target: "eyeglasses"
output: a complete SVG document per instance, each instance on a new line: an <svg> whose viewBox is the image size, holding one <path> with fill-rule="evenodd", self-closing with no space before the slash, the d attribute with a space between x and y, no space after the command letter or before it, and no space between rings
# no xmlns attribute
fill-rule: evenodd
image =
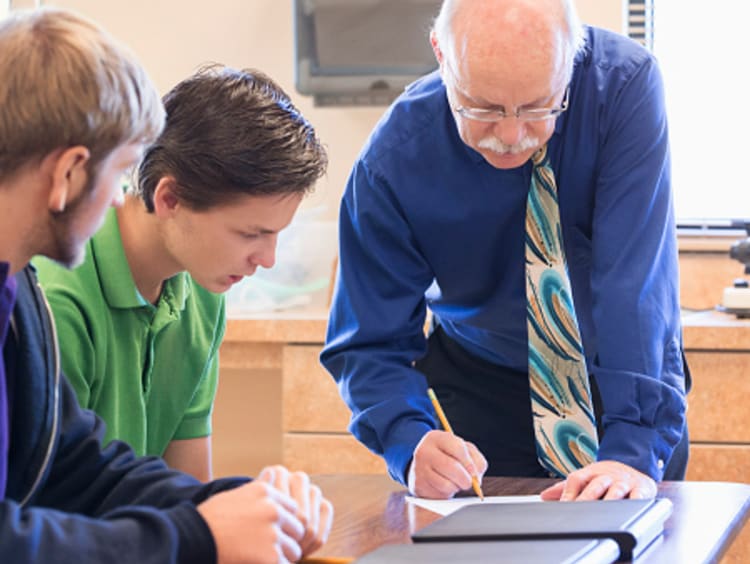
<svg viewBox="0 0 750 564"><path fill-rule="evenodd" d="M560 106L543 108L518 109L509 113L502 109L489 109L461 106L454 106L453 110L462 117L471 120L483 122L497 122L512 116L519 120L526 121L543 121L553 119L567 110L569 105L569 95L570 87L568 86L565 91L563 99Z"/></svg>
<svg viewBox="0 0 750 564"><path fill-rule="evenodd" d="M517 109L511 113L503 109L493 108L478 108L452 104L453 111L462 117L470 120L489 123L497 122L512 116L519 120L526 121L543 121L553 119L567 110L569 106L570 85L567 85L562 101L560 106L522 109ZM453 89L465 95L455 84L451 85ZM455 76L449 68L450 73L455 81Z"/></svg>

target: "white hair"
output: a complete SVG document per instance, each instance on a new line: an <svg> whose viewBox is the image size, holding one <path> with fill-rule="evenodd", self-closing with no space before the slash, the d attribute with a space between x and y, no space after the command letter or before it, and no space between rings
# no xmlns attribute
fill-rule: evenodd
<svg viewBox="0 0 750 564"><path fill-rule="evenodd" d="M585 45L585 34L583 26L580 20L573 0L561 0L566 26L564 37L565 43L565 63L568 81L572 75L575 56ZM457 61L455 55L455 44L452 33L452 20L458 8L459 0L443 0L440 11L433 24L433 30L441 50L446 58L454 65Z"/></svg>

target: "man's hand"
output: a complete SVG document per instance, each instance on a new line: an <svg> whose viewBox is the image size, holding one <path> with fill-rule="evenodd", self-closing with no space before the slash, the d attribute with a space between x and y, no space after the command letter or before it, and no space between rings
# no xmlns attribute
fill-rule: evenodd
<svg viewBox="0 0 750 564"><path fill-rule="evenodd" d="M541 492L541 498L546 501L578 501L604 499L609 500L629 498L634 499L654 498L658 490L653 479L629 466L615 461L608 460L593 463L581 469L571 473L565 480L550 487Z"/></svg>
<svg viewBox="0 0 750 564"><path fill-rule="evenodd" d="M427 433L417 445L410 467L407 481L409 491L420 497L438 499L448 499L459 491L471 489L471 476L476 476L480 482L487 469L487 461L475 445L445 431L434 430Z"/></svg>
<svg viewBox="0 0 750 564"><path fill-rule="evenodd" d="M327 538L330 531L333 513L331 504L321 496L319 487L310 485L307 475L300 473L291 473L280 465L263 469L257 480L235 489L219 493L199 505L198 510L208 525L214 538L217 549L217 562L221 564L293 562L320 546Z"/></svg>
<svg viewBox="0 0 750 564"><path fill-rule="evenodd" d="M292 497L297 503L296 516L305 529L305 534L299 543L303 556L307 556L321 547L327 539L331 529L333 518L333 507L329 500L324 498L319 487L311 483L307 474L303 472L290 473L287 469L281 466L275 466L264 469L258 478L266 481L282 492Z"/></svg>

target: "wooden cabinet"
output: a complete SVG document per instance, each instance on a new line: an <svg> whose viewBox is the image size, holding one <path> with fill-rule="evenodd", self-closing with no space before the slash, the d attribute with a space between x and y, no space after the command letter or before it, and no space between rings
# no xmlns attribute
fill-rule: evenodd
<svg viewBox="0 0 750 564"><path fill-rule="evenodd" d="M386 471L382 459L369 451L350 435L347 429L350 412L340 397L334 381L319 363L318 357L324 341L326 320L324 311L306 317L297 315L287 318L230 320L222 353L222 371L236 380L251 370L265 381L275 378L281 391L264 406L278 414L264 418L269 422L278 419L280 423L258 431L277 432L278 456L268 463L281 462L293 468L315 473L381 473ZM714 311L688 315L684 320L684 343L693 378L693 388L688 397L688 417L691 445L688 479L750 482L750 322ZM236 405L237 397L251 392L237 388L220 390L220 399L227 404ZM215 444L219 454L240 452L235 444L228 448L220 436L215 436ZM217 404L216 417L224 417L227 413ZM242 434L241 423L231 427Z"/></svg>
<svg viewBox="0 0 750 564"><path fill-rule="evenodd" d="M280 382L280 397L269 397L265 405L259 405L256 397L255 409L265 411L264 421L268 421L267 428L256 429L256 434L275 434L280 443L279 458L264 460L264 464L281 463L295 470L303 470L312 474L337 473L386 473L385 463L355 439L347 430L350 412L339 395L335 382L320 364L318 358L324 342L326 322L325 312L312 312L306 315L296 313L293 317L277 316L267 319L230 319L222 349L220 386L215 418L231 417L234 424L223 424L224 436L229 437L248 417L240 413L220 414L220 404L237 405L237 394L251 395L251 389L234 384L230 388L223 379L225 372L231 377L241 369L249 377L274 378ZM215 434L214 441L217 454L234 453L234 459L213 457L217 475L225 468L235 470L238 458L245 451L244 461L251 461L249 447L236 440L226 441ZM280 432L274 422L279 418Z"/></svg>
<svg viewBox="0 0 750 564"><path fill-rule="evenodd" d="M688 396L688 426L690 434L690 460L688 466L687 480L731 481L750 483L750 320L739 320L732 316L712 311L689 315L684 320L684 345L693 380L693 387Z"/></svg>
<svg viewBox="0 0 750 564"><path fill-rule="evenodd" d="M284 346L282 354L282 411L283 457L284 463L292 468L302 469L310 473L382 473L386 471L384 461L367 449L348 432L347 427L351 413L341 398L334 380L320 364L318 358L322 345L289 344Z"/></svg>

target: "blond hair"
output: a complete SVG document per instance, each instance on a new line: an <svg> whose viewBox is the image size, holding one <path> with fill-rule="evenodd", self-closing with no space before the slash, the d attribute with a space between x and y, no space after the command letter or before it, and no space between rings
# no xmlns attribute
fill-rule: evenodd
<svg viewBox="0 0 750 564"><path fill-rule="evenodd" d="M97 163L120 145L131 143L151 144L164 126L164 111L156 89L144 70L129 51L91 21L68 11L44 8L39 10L16 12L0 22L0 160L0 182L26 165L39 161L56 149L80 145L87 147L91 153L90 170L95 170Z"/></svg>

